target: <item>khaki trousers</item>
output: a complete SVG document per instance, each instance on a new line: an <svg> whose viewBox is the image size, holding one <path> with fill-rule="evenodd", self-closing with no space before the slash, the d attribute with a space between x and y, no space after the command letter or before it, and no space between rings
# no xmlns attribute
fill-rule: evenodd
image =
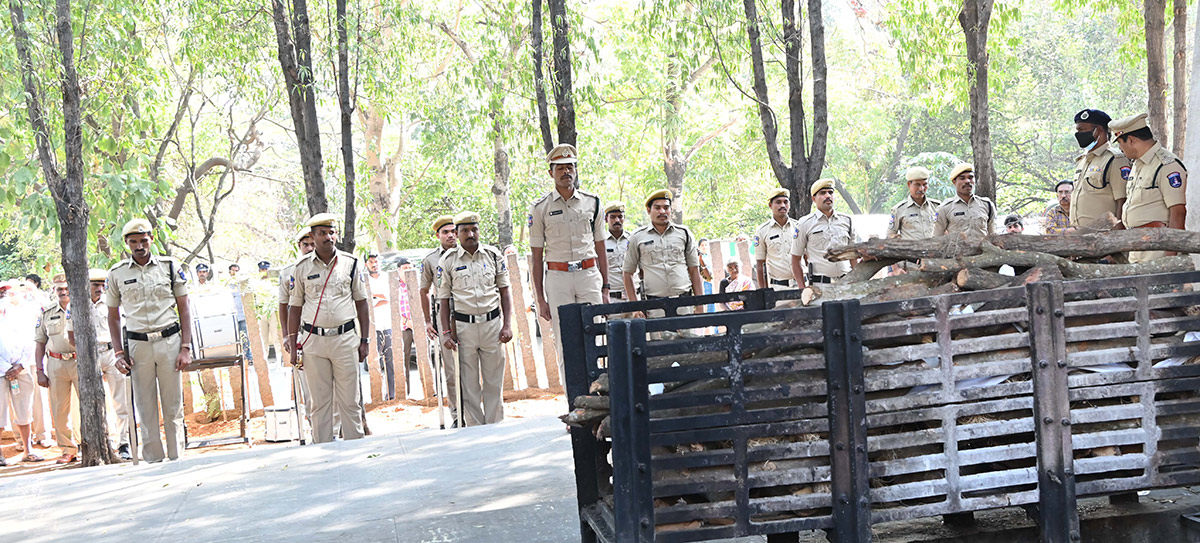
<svg viewBox="0 0 1200 543"><path fill-rule="evenodd" d="M43 394L42 387L36 384L36 374L30 371L31 375L34 379L35 384L32 388L32 411L31 438L34 442L41 440L49 440L51 436L49 431L52 427L52 422L47 407L46 394ZM31 370L32 366L27 366L27 371ZM49 421L51 426L46 426Z"/></svg>
<svg viewBox="0 0 1200 543"><path fill-rule="evenodd" d="M47 356L46 361L46 373L49 379L49 393L51 417L55 435L55 440L64 455L78 455L78 434L71 424L72 388L77 399L79 392L79 380L76 360L62 360Z"/></svg>
<svg viewBox="0 0 1200 543"><path fill-rule="evenodd" d="M111 400L111 408L116 417L115 423L109 424L111 440L119 445L130 445L130 438L129 431L132 426L130 399L126 382L127 377L116 368L113 351L99 352L101 373Z"/></svg>
<svg viewBox="0 0 1200 543"><path fill-rule="evenodd" d="M599 270L595 267L584 270L569 272L546 270L543 285L550 311L560 379L560 384L565 388L565 379L563 353L558 310L558 306L576 303L600 304L602 300L602 276Z"/></svg>
<svg viewBox="0 0 1200 543"><path fill-rule="evenodd" d="M499 317L490 321L479 323L456 322L457 327L458 349L462 388L464 419L467 426L496 423L503 419L502 393L506 362L503 347L499 340L499 333L502 327L503 319Z"/></svg>
<svg viewBox="0 0 1200 543"><path fill-rule="evenodd" d="M184 441L182 386L181 372L176 369L176 363L180 348L180 333L155 341L129 340L129 355L133 361L134 404L139 415L142 456L147 462L157 462L164 459L163 441L159 431L159 413L161 407L162 425L166 439L166 457L174 461L180 457Z"/></svg>
<svg viewBox="0 0 1200 543"><path fill-rule="evenodd" d="M336 434L334 426L334 413L335 407L343 437L348 440L362 438L364 433L359 402L361 393L358 377L359 362L358 357L359 336L355 333L348 332L335 336L310 336L303 346L304 375L307 379L311 396L312 408L310 413L313 429L313 442L318 443L332 442Z"/></svg>
<svg viewBox="0 0 1200 543"><path fill-rule="evenodd" d="M1148 262L1166 257L1165 256L1165 251L1130 251L1128 254L1128 260L1131 263Z"/></svg>

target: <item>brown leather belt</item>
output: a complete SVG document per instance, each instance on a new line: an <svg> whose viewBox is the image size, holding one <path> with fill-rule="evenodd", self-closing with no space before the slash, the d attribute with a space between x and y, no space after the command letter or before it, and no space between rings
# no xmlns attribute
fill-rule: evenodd
<svg viewBox="0 0 1200 543"><path fill-rule="evenodd" d="M1134 227L1135 228L1162 228L1169 226L1165 222L1161 221L1153 221L1148 223Z"/></svg>
<svg viewBox="0 0 1200 543"><path fill-rule="evenodd" d="M549 270L566 272L583 270L592 268L596 266L597 262L595 258L591 258L575 262L547 262L546 265Z"/></svg>
<svg viewBox="0 0 1200 543"><path fill-rule="evenodd" d="M69 360L75 360L77 354L73 352L69 353L58 353L48 350L46 350L47 355L53 358L66 361Z"/></svg>

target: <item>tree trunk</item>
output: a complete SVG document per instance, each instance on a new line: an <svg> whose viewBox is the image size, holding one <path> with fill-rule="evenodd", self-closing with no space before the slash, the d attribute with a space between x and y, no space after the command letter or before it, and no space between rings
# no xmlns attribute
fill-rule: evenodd
<svg viewBox="0 0 1200 543"><path fill-rule="evenodd" d="M678 224L683 224L683 187L688 165L676 142L675 144L669 143L664 146L664 170L667 180L668 188L674 196L672 203L672 221Z"/></svg>
<svg viewBox="0 0 1200 543"><path fill-rule="evenodd" d="M1185 128L1189 133L1185 139L1185 145L1181 156L1185 164L1195 164L1200 163L1200 132L1200 123L1192 123ZM1192 56L1192 72L1189 84L1189 103L1200 104L1200 61L1200 40L1194 40ZM1200 209L1200 183L1192 183L1187 188L1187 207L1194 210ZM1200 231L1200 213L1193 213L1186 217L1186 226L1189 231ZM1200 20L1200 4L1197 4L1197 20ZM1200 255L1192 256L1200 267Z"/></svg>
<svg viewBox="0 0 1200 543"><path fill-rule="evenodd" d="M511 205L509 194L509 183L510 173L509 156L504 143L498 104L489 115L492 121L494 180L491 190L495 200L497 219L498 247L503 249L513 244L513 231Z"/></svg>
<svg viewBox="0 0 1200 543"><path fill-rule="evenodd" d="M74 37L70 19L71 9L69 0L57 0L55 30L61 65L61 84L63 97L65 177L59 171L42 110L42 97L36 84L23 8L16 0L10 0L10 14L30 119L44 176L53 196L60 225L60 244L65 272L71 292L88 293L88 265L87 250L89 211L83 192L84 161L83 157L79 83L74 61ZM112 463L114 459L108 444L105 394L99 364L95 327L85 326L77 330L76 336L81 422L80 454L84 467ZM93 310L88 295L73 296L70 305L74 314L87 317L84 322L89 322Z"/></svg>
<svg viewBox="0 0 1200 543"><path fill-rule="evenodd" d="M1172 151L1181 156L1185 148L1187 113L1187 94L1188 90L1186 78L1187 64L1186 48L1187 44L1187 0L1174 0L1173 4L1174 12L1174 44L1173 73L1172 83L1173 87L1173 106Z"/></svg>
<svg viewBox="0 0 1200 543"><path fill-rule="evenodd" d="M1144 0L1143 6L1144 24L1146 40L1148 100L1148 125L1159 141L1165 141L1167 124L1165 107L1167 87L1165 59L1165 14L1166 0Z"/></svg>
<svg viewBox="0 0 1200 543"><path fill-rule="evenodd" d="M307 10L307 0L293 0L290 22L283 0L271 0L272 14L277 41L277 53L280 63L299 149L301 166L305 181L307 206L310 215L327 212L328 204L323 177L323 163L318 120L316 110L311 48L311 35Z"/></svg>
<svg viewBox="0 0 1200 543"><path fill-rule="evenodd" d="M987 48L987 36L994 0L965 0L958 18L966 38L967 57L971 79L969 87L969 99L971 119L971 141L976 182L976 194L995 200L996 194L996 178L993 163L990 138L988 84L989 56Z"/></svg>
<svg viewBox="0 0 1200 543"><path fill-rule="evenodd" d="M828 95L827 90L828 72L825 48L822 0L808 0L808 17L810 36L810 50L813 64L812 68L813 76L812 88L813 102L813 134L806 148L807 156L804 162L794 164L804 164L806 170L805 176L798 182L803 185L806 198L812 182L820 178L823 172L827 148L828 130ZM793 110L790 121L794 126L798 123L803 127L807 125L802 109L798 117ZM811 198L807 198L803 203L803 210L806 215L810 210Z"/></svg>
<svg viewBox="0 0 1200 543"><path fill-rule="evenodd" d="M557 112L559 143L576 145L577 139L573 99L572 64L569 40L569 26L565 0L549 0L549 8L553 33L553 45L554 87Z"/></svg>
<svg viewBox="0 0 1200 543"><path fill-rule="evenodd" d="M347 15L347 0L336 0L337 18L337 80L341 127L341 148L345 179L345 216L338 244L340 249L353 254L355 247L355 229L356 219L355 196L355 163L353 149L353 140L352 117L354 107L351 100L349 77Z"/></svg>
<svg viewBox="0 0 1200 543"><path fill-rule="evenodd" d="M544 59L542 10L544 0L532 0L531 43L533 62L533 74L538 118L541 137L544 150L547 154L552 150L554 143L550 124L543 72Z"/></svg>

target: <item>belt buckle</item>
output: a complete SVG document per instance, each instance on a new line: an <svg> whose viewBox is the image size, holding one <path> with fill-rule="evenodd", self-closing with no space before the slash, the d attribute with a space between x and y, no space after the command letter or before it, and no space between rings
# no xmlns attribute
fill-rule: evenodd
<svg viewBox="0 0 1200 543"><path fill-rule="evenodd" d="M571 272L578 271L582 269L582 261L575 262L567 262L567 271Z"/></svg>
<svg viewBox="0 0 1200 543"><path fill-rule="evenodd" d="M148 341L157 341L163 339L163 331L159 330L161 331L151 332L146 334Z"/></svg>

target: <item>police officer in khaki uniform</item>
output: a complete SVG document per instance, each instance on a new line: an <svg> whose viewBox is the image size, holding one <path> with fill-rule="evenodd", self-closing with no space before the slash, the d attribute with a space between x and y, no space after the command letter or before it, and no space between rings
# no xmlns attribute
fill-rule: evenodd
<svg viewBox="0 0 1200 543"><path fill-rule="evenodd" d="M995 232L994 220L996 213L996 206L990 199L974 194L975 176L972 165L964 163L956 166L950 174L950 178L956 189L956 195L942 203L937 209L934 232L934 236L949 234L965 234L972 237L985 237Z"/></svg>
<svg viewBox="0 0 1200 543"><path fill-rule="evenodd" d="M100 371L112 402L112 408L116 416L116 422L110 425L110 440L118 444L117 453L120 458L127 461L132 459L130 448L130 432L132 425L130 398L124 377L116 367L114 352L110 331L107 308L102 300L105 291L106 271L99 269L89 269L89 280L90 298L93 308L91 325L96 332ZM67 320L66 329L71 345L75 345L74 327L76 319Z"/></svg>
<svg viewBox="0 0 1200 543"><path fill-rule="evenodd" d="M799 228L799 219L789 218L790 202L789 192L782 188L774 191L769 195L768 204L773 218L761 225L756 231L753 242L757 267L756 280L760 287L768 287L774 290L789 290L797 287L792 277L790 252Z"/></svg>
<svg viewBox="0 0 1200 543"><path fill-rule="evenodd" d="M1147 114L1142 114L1110 122L1110 128L1124 155L1133 160L1128 187L1128 199L1125 204L1119 228L1165 228L1185 229L1186 207L1187 171L1181 161L1157 142L1147 124ZM1134 251L1129 254L1129 262L1142 262L1176 254L1172 252L1151 251Z"/></svg>
<svg viewBox="0 0 1200 543"><path fill-rule="evenodd" d="M278 314L280 330L286 332L288 328L289 308L291 293L295 286L295 280L293 272L295 263L286 266L280 270L278 290ZM294 377L297 381L300 396L298 400L304 403L306 416L311 416L313 405L307 378L304 372L298 367ZM309 227L304 226L296 234L295 241L301 257L310 253L316 248ZM289 342L284 341L283 349L289 352L290 346Z"/></svg>
<svg viewBox="0 0 1200 543"><path fill-rule="evenodd" d="M153 240L150 222L143 219L133 219L125 225L121 233L132 258L123 260L109 270L105 300L107 306L111 341L114 346L121 345L121 328L113 324L121 322L121 312L125 317L124 329L129 351L115 350L116 368L127 375L132 371L134 404L141 420L142 455L148 462L158 462L164 459L163 442L159 433L159 412L161 408L166 439L165 457L176 460L182 452L183 438L182 372L191 364L191 315L188 304L186 274L182 266L172 258L156 256L151 253Z"/></svg>
<svg viewBox="0 0 1200 543"><path fill-rule="evenodd" d="M887 232L887 237L911 240L927 239L933 236L937 208L942 203L934 199L927 198L928 182L931 173L925 168L917 166L910 168L905 172L909 196L891 208L891 214Z"/></svg>
<svg viewBox="0 0 1200 543"><path fill-rule="evenodd" d="M605 208L605 219L608 229L608 235L605 240L605 251L609 270L608 281L610 301L623 301L627 299L622 273L625 256L628 249L630 234L624 230L625 218L625 205L621 203L612 203Z"/></svg>
<svg viewBox="0 0 1200 543"><path fill-rule="evenodd" d="M426 326L426 331L432 345L441 350L440 364L444 372L453 428L460 427L458 412L458 399L456 369L452 352L443 346L439 335L440 326L437 312L438 304L435 298L431 310L431 297L436 298L437 290L435 283L436 270L444 253L457 247L457 235L453 216L444 215L436 218L432 225L435 235L439 241L439 247L428 254L422 261L419 285L421 304Z"/></svg>
<svg viewBox="0 0 1200 543"><path fill-rule="evenodd" d="M462 212L454 220L459 247L445 252L440 261L435 280L438 284L439 318L443 347L459 352L463 419L466 426L497 423L503 419L502 392L506 363L504 350L500 344L509 342L513 337L510 324L511 307L510 286L505 257L499 248L479 243L479 214L472 212ZM451 298L455 303L452 311L450 306Z"/></svg>
<svg viewBox="0 0 1200 543"><path fill-rule="evenodd" d="M560 378L565 386L562 355L562 341L557 309L561 305L575 303L608 303L608 265L604 242L606 238L600 197L576 189L578 153L571 144L559 144L546 157L555 187L531 206L528 220L532 255L532 278L539 315L552 321Z"/></svg>
<svg viewBox="0 0 1200 543"><path fill-rule="evenodd" d="M1120 219L1127 194L1127 183L1131 170L1130 160L1119 150L1110 145L1110 117L1103 111L1085 108L1074 116L1076 140L1083 151L1076 159L1075 177L1070 198L1069 223L1073 228L1086 227L1110 213Z"/></svg>
<svg viewBox="0 0 1200 543"><path fill-rule="evenodd" d="M825 258L825 254L831 247L847 245L856 242L857 236L850 215L834 211L834 196L833 181L829 179L820 179L811 186L810 191L816 210L801 219L798 225L798 232L791 249L791 267L796 281L801 289L812 283L830 283L848 273L858 260L831 262Z"/></svg>
<svg viewBox="0 0 1200 543"><path fill-rule="evenodd" d="M310 415L313 427L313 439L315 443L333 442L335 408L343 437L348 440L362 438L364 434L360 403L359 364L368 354L368 292L365 267L354 255L335 249L338 233L335 216L327 212L312 216L307 223L315 245L315 251L302 257L296 262L289 280L294 282L289 303L287 350L291 354L293 367L300 364L296 349L303 349L303 366L312 396L313 408Z"/></svg>
<svg viewBox="0 0 1200 543"><path fill-rule="evenodd" d="M699 267L699 258L696 238L687 227L670 222L673 195L668 189L652 192L645 200L645 206L650 218L650 224L637 229L630 237L622 274L626 292L632 302L640 298L634 289L633 278L636 273L641 272L643 279L643 295L647 299L691 296L696 293L703 293Z"/></svg>
<svg viewBox="0 0 1200 543"><path fill-rule="evenodd" d="M49 400L55 439L62 452L57 464L66 464L76 460L78 451L77 439L78 435L71 423L72 388L77 401L79 392L79 381L75 349L67 334L67 324L70 318L68 305L70 301L68 286L65 275L59 274L52 279L52 290L58 301L44 310L35 326L35 348L34 357L37 370L37 381L40 386L49 388Z"/></svg>

